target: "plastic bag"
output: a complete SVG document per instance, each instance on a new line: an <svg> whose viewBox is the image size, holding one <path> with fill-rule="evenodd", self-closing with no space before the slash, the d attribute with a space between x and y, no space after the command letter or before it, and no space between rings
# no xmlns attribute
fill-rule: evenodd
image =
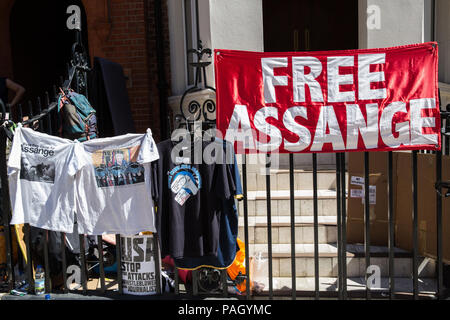
<svg viewBox="0 0 450 320"><path fill-rule="evenodd" d="M268 259L263 257L261 252L257 252L259 253L254 257L250 257L250 266L251 264L250 272L252 280L251 285L251 289L253 292L260 293L268 284Z"/></svg>

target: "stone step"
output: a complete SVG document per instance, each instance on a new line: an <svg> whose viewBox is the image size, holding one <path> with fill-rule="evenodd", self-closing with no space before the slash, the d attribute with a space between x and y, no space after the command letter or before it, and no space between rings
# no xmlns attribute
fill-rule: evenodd
<svg viewBox="0 0 450 320"><path fill-rule="evenodd" d="M257 154L249 154L245 157L249 172L256 172L265 167L268 159L266 154L262 153ZM317 155L317 168L319 171L324 170L335 170L336 166L336 153L321 153ZM293 154L294 169L312 171L312 154ZM282 154L272 153L270 156L271 169L282 169L289 170L290 157L289 154ZM238 154L236 157L239 164L243 163L242 155ZM345 155L346 163L348 162L348 154Z"/></svg>
<svg viewBox="0 0 450 320"><path fill-rule="evenodd" d="M302 216L312 216L314 213L314 205L313 190L294 190L294 209L295 215ZM319 216L336 216L337 209L336 194L335 190L317 190L317 208ZM271 213L272 216L284 216L290 214L290 190L273 190L270 195ZM249 191L247 195L248 216L267 216L267 196L266 191L258 190L260 191ZM239 200L239 212L240 216L244 216L244 202Z"/></svg>
<svg viewBox="0 0 450 320"><path fill-rule="evenodd" d="M290 244L272 244L272 267L274 277L283 276L288 277L292 275L291 270L292 261ZM296 275L299 277L309 277L314 276L314 244L296 244L295 251ZM338 265L337 248L336 244L319 244L319 275L325 277L333 277L338 275ZM364 246L360 245L347 245L347 273L348 277L357 277L364 276L366 272L366 263L365 259ZM394 275L398 277L408 277L412 275L412 253L396 248L394 262ZM372 246L370 264L379 267L381 276L388 276L389 272L388 265L389 265L388 252L387 247L380 247ZM263 262L261 265L265 271L261 271L262 274L267 274L268 266L268 244L249 244L249 255L255 257L260 256ZM420 258L419 269L419 275L423 277L434 277L436 268L434 260L427 258Z"/></svg>
<svg viewBox="0 0 450 320"><path fill-rule="evenodd" d="M270 197L274 200L290 200L290 190L279 190L273 189L270 193ZM294 199L302 200L307 199L313 199L313 189L306 189L302 190L296 189L294 191ZM327 189L320 189L318 188L317 192L317 196L319 200L328 199L336 199L336 191ZM264 200L267 198L267 194L265 190L259 190L255 191L247 191L247 200Z"/></svg>
<svg viewBox="0 0 450 320"><path fill-rule="evenodd" d="M421 277L418 282L418 288L421 296L433 296L437 291L437 280L433 278ZM313 297L315 290L315 277L296 277L296 292L309 293L308 295ZM413 285L412 278L408 277L396 277L394 280L394 292L397 294L412 294L413 290ZM338 277L319 277L319 290L321 293L326 292L338 292ZM292 290L292 277L274 277L272 283L274 292L283 291L287 294L291 294L288 291ZM350 292L360 291L362 292L366 291L366 281L364 277L347 277L347 291ZM379 286L372 284L371 288L371 292L389 292L389 277L381 277ZM267 294L269 290L269 286L268 279L260 278L256 280L263 286L262 294Z"/></svg>
<svg viewBox="0 0 450 320"><path fill-rule="evenodd" d="M314 243L314 216L295 216L295 243ZM249 243L254 244L252 243L262 244L267 243L267 216L250 216L248 219ZM319 243L332 243L337 241L337 216L318 216L318 237ZM272 243L291 243L291 239L290 216L274 216L272 219ZM239 236L242 240L244 237L244 221L243 217L239 217Z"/></svg>
<svg viewBox="0 0 450 320"><path fill-rule="evenodd" d="M271 190L290 190L290 185L289 170L281 169L273 170L273 169L269 171L270 173L270 184ZM313 188L313 172L306 170L294 170L294 189L299 190L307 190ZM247 172L247 183L248 191L266 190L266 175L264 169L263 169L258 172ZM317 172L317 179L318 189L336 189L336 172L332 170L321 170Z"/></svg>

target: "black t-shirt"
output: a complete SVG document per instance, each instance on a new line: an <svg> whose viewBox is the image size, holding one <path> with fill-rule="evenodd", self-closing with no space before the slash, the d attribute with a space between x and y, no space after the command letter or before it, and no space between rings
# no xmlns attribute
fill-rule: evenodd
<svg viewBox="0 0 450 320"><path fill-rule="evenodd" d="M3 102L6 108L6 104L8 103L8 92L6 84L6 79L8 79L4 77L0 77L0 98Z"/></svg>
<svg viewBox="0 0 450 320"><path fill-rule="evenodd" d="M159 155L159 159L155 166L157 181L157 199L156 225L161 245L161 256L170 255L174 258L193 257L200 257L208 255L216 255L219 242L220 224L220 219L223 208L223 200L233 197L235 189L228 166L224 160L209 164L190 164L189 157L170 156L176 144L170 140L166 140L157 144ZM211 143L202 142L202 150ZM218 147L223 148L219 142Z"/></svg>

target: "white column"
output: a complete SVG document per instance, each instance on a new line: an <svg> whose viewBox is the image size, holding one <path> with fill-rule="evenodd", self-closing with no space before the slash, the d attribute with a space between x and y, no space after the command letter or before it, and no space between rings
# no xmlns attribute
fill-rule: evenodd
<svg viewBox="0 0 450 320"><path fill-rule="evenodd" d="M431 41L431 0L358 0L359 12L359 48L368 48L387 47Z"/></svg>
<svg viewBox="0 0 450 320"><path fill-rule="evenodd" d="M172 93L176 95L182 94L186 88L186 83L187 79L186 74L186 62L185 33L184 29L185 23L183 8L183 2L179 0L167 0L168 10L169 28L170 50L171 85Z"/></svg>
<svg viewBox="0 0 450 320"><path fill-rule="evenodd" d="M450 84L450 25L449 21L450 13L450 1L446 0L436 0L436 41L438 41L439 49L439 81L444 83Z"/></svg>
<svg viewBox="0 0 450 320"><path fill-rule="evenodd" d="M263 23L262 0L203 0L199 0L199 8L202 2L209 2L209 15L210 41L208 44L211 49L229 49L255 51L263 51ZM211 65L207 71L208 83L214 85L214 69ZM201 31L203 28L202 23L200 22Z"/></svg>
<svg viewBox="0 0 450 320"><path fill-rule="evenodd" d="M199 36L204 48L217 49L232 49L254 51L263 51L263 29L262 0L198 0L198 14ZM187 88L185 23L184 0L168 0L168 7L170 42L171 80L171 85L173 96L169 98L169 105L174 112L178 113L181 96ZM206 70L208 85L215 88L213 56L209 59L211 63ZM207 55L203 57L204 61L208 59ZM204 99L210 98L207 94ZM199 92L197 96L203 93Z"/></svg>

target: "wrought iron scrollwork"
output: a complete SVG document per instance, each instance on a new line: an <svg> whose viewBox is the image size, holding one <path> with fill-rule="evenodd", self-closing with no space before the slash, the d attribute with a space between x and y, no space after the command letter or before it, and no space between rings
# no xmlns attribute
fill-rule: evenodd
<svg viewBox="0 0 450 320"><path fill-rule="evenodd" d="M85 48L81 42L75 42L72 47L72 56L70 62L70 67L68 71L69 75L69 79L64 83L64 87L67 88L71 86L78 92L87 95L87 89L88 85L87 80L87 72L91 71L91 68L89 66L88 56Z"/></svg>
<svg viewBox="0 0 450 320"><path fill-rule="evenodd" d="M208 48L203 48L201 40L198 49L192 49L188 50L188 54L195 54L197 57L197 62L191 62L190 64L195 70L195 85L184 92L180 101L180 113L174 117L179 123L180 127L184 126L189 127L191 123L198 121L202 121L207 128L215 127L215 118L216 104L215 99L208 97L203 101L196 98L189 101L189 96L197 93L204 92L205 96L212 93L215 98L215 89L207 84L206 69L211 63L210 61L204 61L203 57L205 54L211 57L212 51ZM203 77L203 81L201 81L201 77ZM200 81L203 85L199 85Z"/></svg>
<svg viewBox="0 0 450 320"><path fill-rule="evenodd" d="M209 119L208 114L215 114L216 108L216 103L212 99L208 99L204 101L202 111L203 109L203 116L206 121L215 121L215 119Z"/></svg>
<svg viewBox="0 0 450 320"><path fill-rule="evenodd" d="M219 291L222 287L223 286L222 282L222 278L220 270L209 268L200 268L198 271L198 284L199 288L202 293L214 293Z"/></svg>

